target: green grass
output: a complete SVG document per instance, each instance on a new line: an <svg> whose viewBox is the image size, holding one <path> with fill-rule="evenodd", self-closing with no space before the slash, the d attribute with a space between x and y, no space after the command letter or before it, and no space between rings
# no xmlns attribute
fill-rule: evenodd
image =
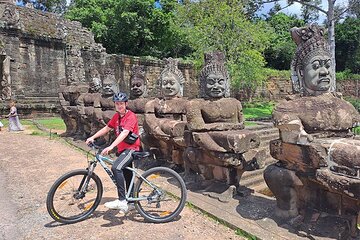
<svg viewBox="0 0 360 240"><path fill-rule="evenodd" d="M245 126L252 126L259 125L253 122L251 122L245 121Z"/></svg>
<svg viewBox="0 0 360 240"><path fill-rule="evenodd" d="M250 119L269 118L271 117L273 109L275 104L272 102L264 102L260 103L244 103L243 106L243 111L245 119L245 120Z"/></svg>
<svg viewBox="0 0 360 240"><path fill-rule="evenodd" d="M360 127L356 127L352 129L353 133L357 134L355 135L360 135Z"/></svg>
<svg viewBox="0 0 360 240"><path fill-rule="evenodd" d="M65 132L66 128L64 121L61 118L57 117L51 117L53 118L39 119L35 119L36 123L37 122L46 128L49 129L64 130Z"/></svg>
<svg viewBox="0 0 360 240"><path fill-rule="evenodd" d="M35 119L35 121L39 123L42 126L47 129L66 130L66 127L63 121L60 117L50 117L52 118ZM49 136L49 133L45 131L39 130L35 124L34 124L32 120L26 119L20 119L20 123L24 126L26 126L26 130L30 130L30 134L36 136ZM4 125L3 129L7 131L8 125L8 119L1 119L1 121ZM52 136L56 136L56 134L52 134Z"/></svg>

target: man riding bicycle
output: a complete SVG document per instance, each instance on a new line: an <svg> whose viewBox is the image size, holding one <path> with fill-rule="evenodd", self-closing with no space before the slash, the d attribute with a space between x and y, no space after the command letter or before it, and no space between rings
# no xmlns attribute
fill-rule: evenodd
<svg viewBox="0 0 360 240"><path fill-rule="evenodd" d="M92 143L97 138L107 134L113 128L117 137L110 146L106 147L101 153L101 155L107 155L117 145L117 155L118 157L113 164L111 169L115 178L118 192L118 199L110 202L105 203L106 208L117 209L127 212L128 207L125 195L130 183L132 176L132 172L124 167L131 165L133 160L132 153L140 150L140 145L138 121L136 115L131 111L127 109L128 99L127 94L120 92L114 94L113 99L115 106L116 112L108 124L86 140L86 144ZM124 188L126 183L126 189Z"/></svg>

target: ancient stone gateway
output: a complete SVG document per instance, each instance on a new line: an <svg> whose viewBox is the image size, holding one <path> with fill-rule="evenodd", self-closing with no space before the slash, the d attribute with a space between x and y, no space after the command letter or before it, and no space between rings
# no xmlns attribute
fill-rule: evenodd
<svg viewBox="0 0 360 240"><path fill-rule="evenodd" d="M293 79L293 88L301 97L279 103L274 110L273 115L274 122L280 132L280 139L272 141L270 147L272 156L280 161L266 168L264 175L267 184L277 199L277 206L276 213L283 217L294 217L300 214L304 216L318 211L347 219L351 227L342 233L344 238L348 232L353 236L358 235L355 224L359 221L360 199L360 142L350 130L360 121L360 116L357 110L349 103L343 100L335 91L335 84L331 69L332 67L331 59L327 44L324 38L324 30L315 25L311 25L303 28L295 28L291 30L292 36L297 45L297 50L292 66L294 74Z"/></svg>

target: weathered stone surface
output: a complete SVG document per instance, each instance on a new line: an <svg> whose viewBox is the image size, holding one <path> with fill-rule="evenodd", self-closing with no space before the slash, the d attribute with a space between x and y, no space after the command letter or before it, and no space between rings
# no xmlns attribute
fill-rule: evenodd
<svg viewBox="0 0 360 240"><path fill-rule="evenodd" d="M280 140L273 140L270 144L270 148L271 156L285 163L287 168L292 170L306 172L314 172L315 169L319 169L322 166L326 166L326 156L327 158L326 149L320 145L322 144L299 145L283 142Z"/></svg>
<svg viewBox="0 0 360 240"><path fill-rule="evenodd" d="M200 74L200 94L205 99L194 99L189 101L186 106L187 128L184 134L184 139L187 147L184 153L185 165L186 171L193 170L199 173L206 179L214 179L238 186L242 172L256 161L263 162L266 154L259 154L255 150L245 156L241 155L258 147L260 143L260 137L255 133L250 131L244 130L244 122L241 103L237 99L229 98L229 77L224 64L225 58L224 54L219 52L205 54L205 65ZM252 166L261 166L258 163Z"/></svg>
<svg viewBox="0 0 360 240"><path fill-rule="evenodd" d="M312 25L301 29L292 29L292 37L298 46L292 66L293 74L293 91L300 93L301 98L285 101L277 105L273 113L274 122L280 131L280 139L272 141L270 145L271 155L280 161L275 165L269 166L264 172L264 177L270 189L274 194L277 200L277 213L281 216L294 216L299 213L305 215L310 211L322 211L351 219L351 237L358 237L359 233L356 227L356 221L359 225L360 201L360 141L352 136L351 128L359 123L360 115L351 104L339 98L335 92L335 84L333 76L330 53L323 37L324 31L316 26Z"/></svg>
<svg viewBox="0 0 360 240"><path fill-rule="evenodd" d="M334 132L337 131L345 131L351 129L355 123L360 122L360 116L356 109L348 102L335 96L330 93L315 97L303 97L295 100L283 101L276 106L273 113L273 117L275 125L280 126L289 123L294 120L300 120L304 128L307 133L316 133L330 131Z"/></svg>
<svg viewBox="0 0 360 240"><path fill-rule="evenodd" d="M187 99L182 97L183 95L183 90L184 78L177 66L177 60L170 58L165 61L168 63L160 75L160 87L161 99L158 98L148 101L145 106L145 110L144 127L145 133L143 137L146 149L149 149L158 153L157 158L164 159L175 162L177 164L183 165L182 153L184 149L184 132L186 124L185 107Z"/></svg>

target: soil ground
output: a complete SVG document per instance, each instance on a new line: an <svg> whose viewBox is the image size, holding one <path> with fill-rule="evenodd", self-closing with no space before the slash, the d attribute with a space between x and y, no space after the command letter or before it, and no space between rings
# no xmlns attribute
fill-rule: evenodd
<svg viewBox="0 0 360 240"><path fill-rule="evenodd" d="M186 206L178 219L172 222L163 224L155 224L144 222L143 218L134 210L126 215L118 211L109 210L102 206L104 202L115 199L116 195L116 189L101 167L97 168L96 172L102 179L104 186L104 195L101 203L95 212L89 219L75 224L65 225L53 221L46 211L46 195L54 181L63 174L71 170L85 168L87 164L85 154L60 140L52 140L48 137L31 135L27 130L16 133L4 130L0 132L0 236L0 240L35 239L72 239L81 240L104 239L108 240L117 239L194 239L198 240L205 239L244 239L236 235L234 231L205 216L201 213Z"/></svg>

